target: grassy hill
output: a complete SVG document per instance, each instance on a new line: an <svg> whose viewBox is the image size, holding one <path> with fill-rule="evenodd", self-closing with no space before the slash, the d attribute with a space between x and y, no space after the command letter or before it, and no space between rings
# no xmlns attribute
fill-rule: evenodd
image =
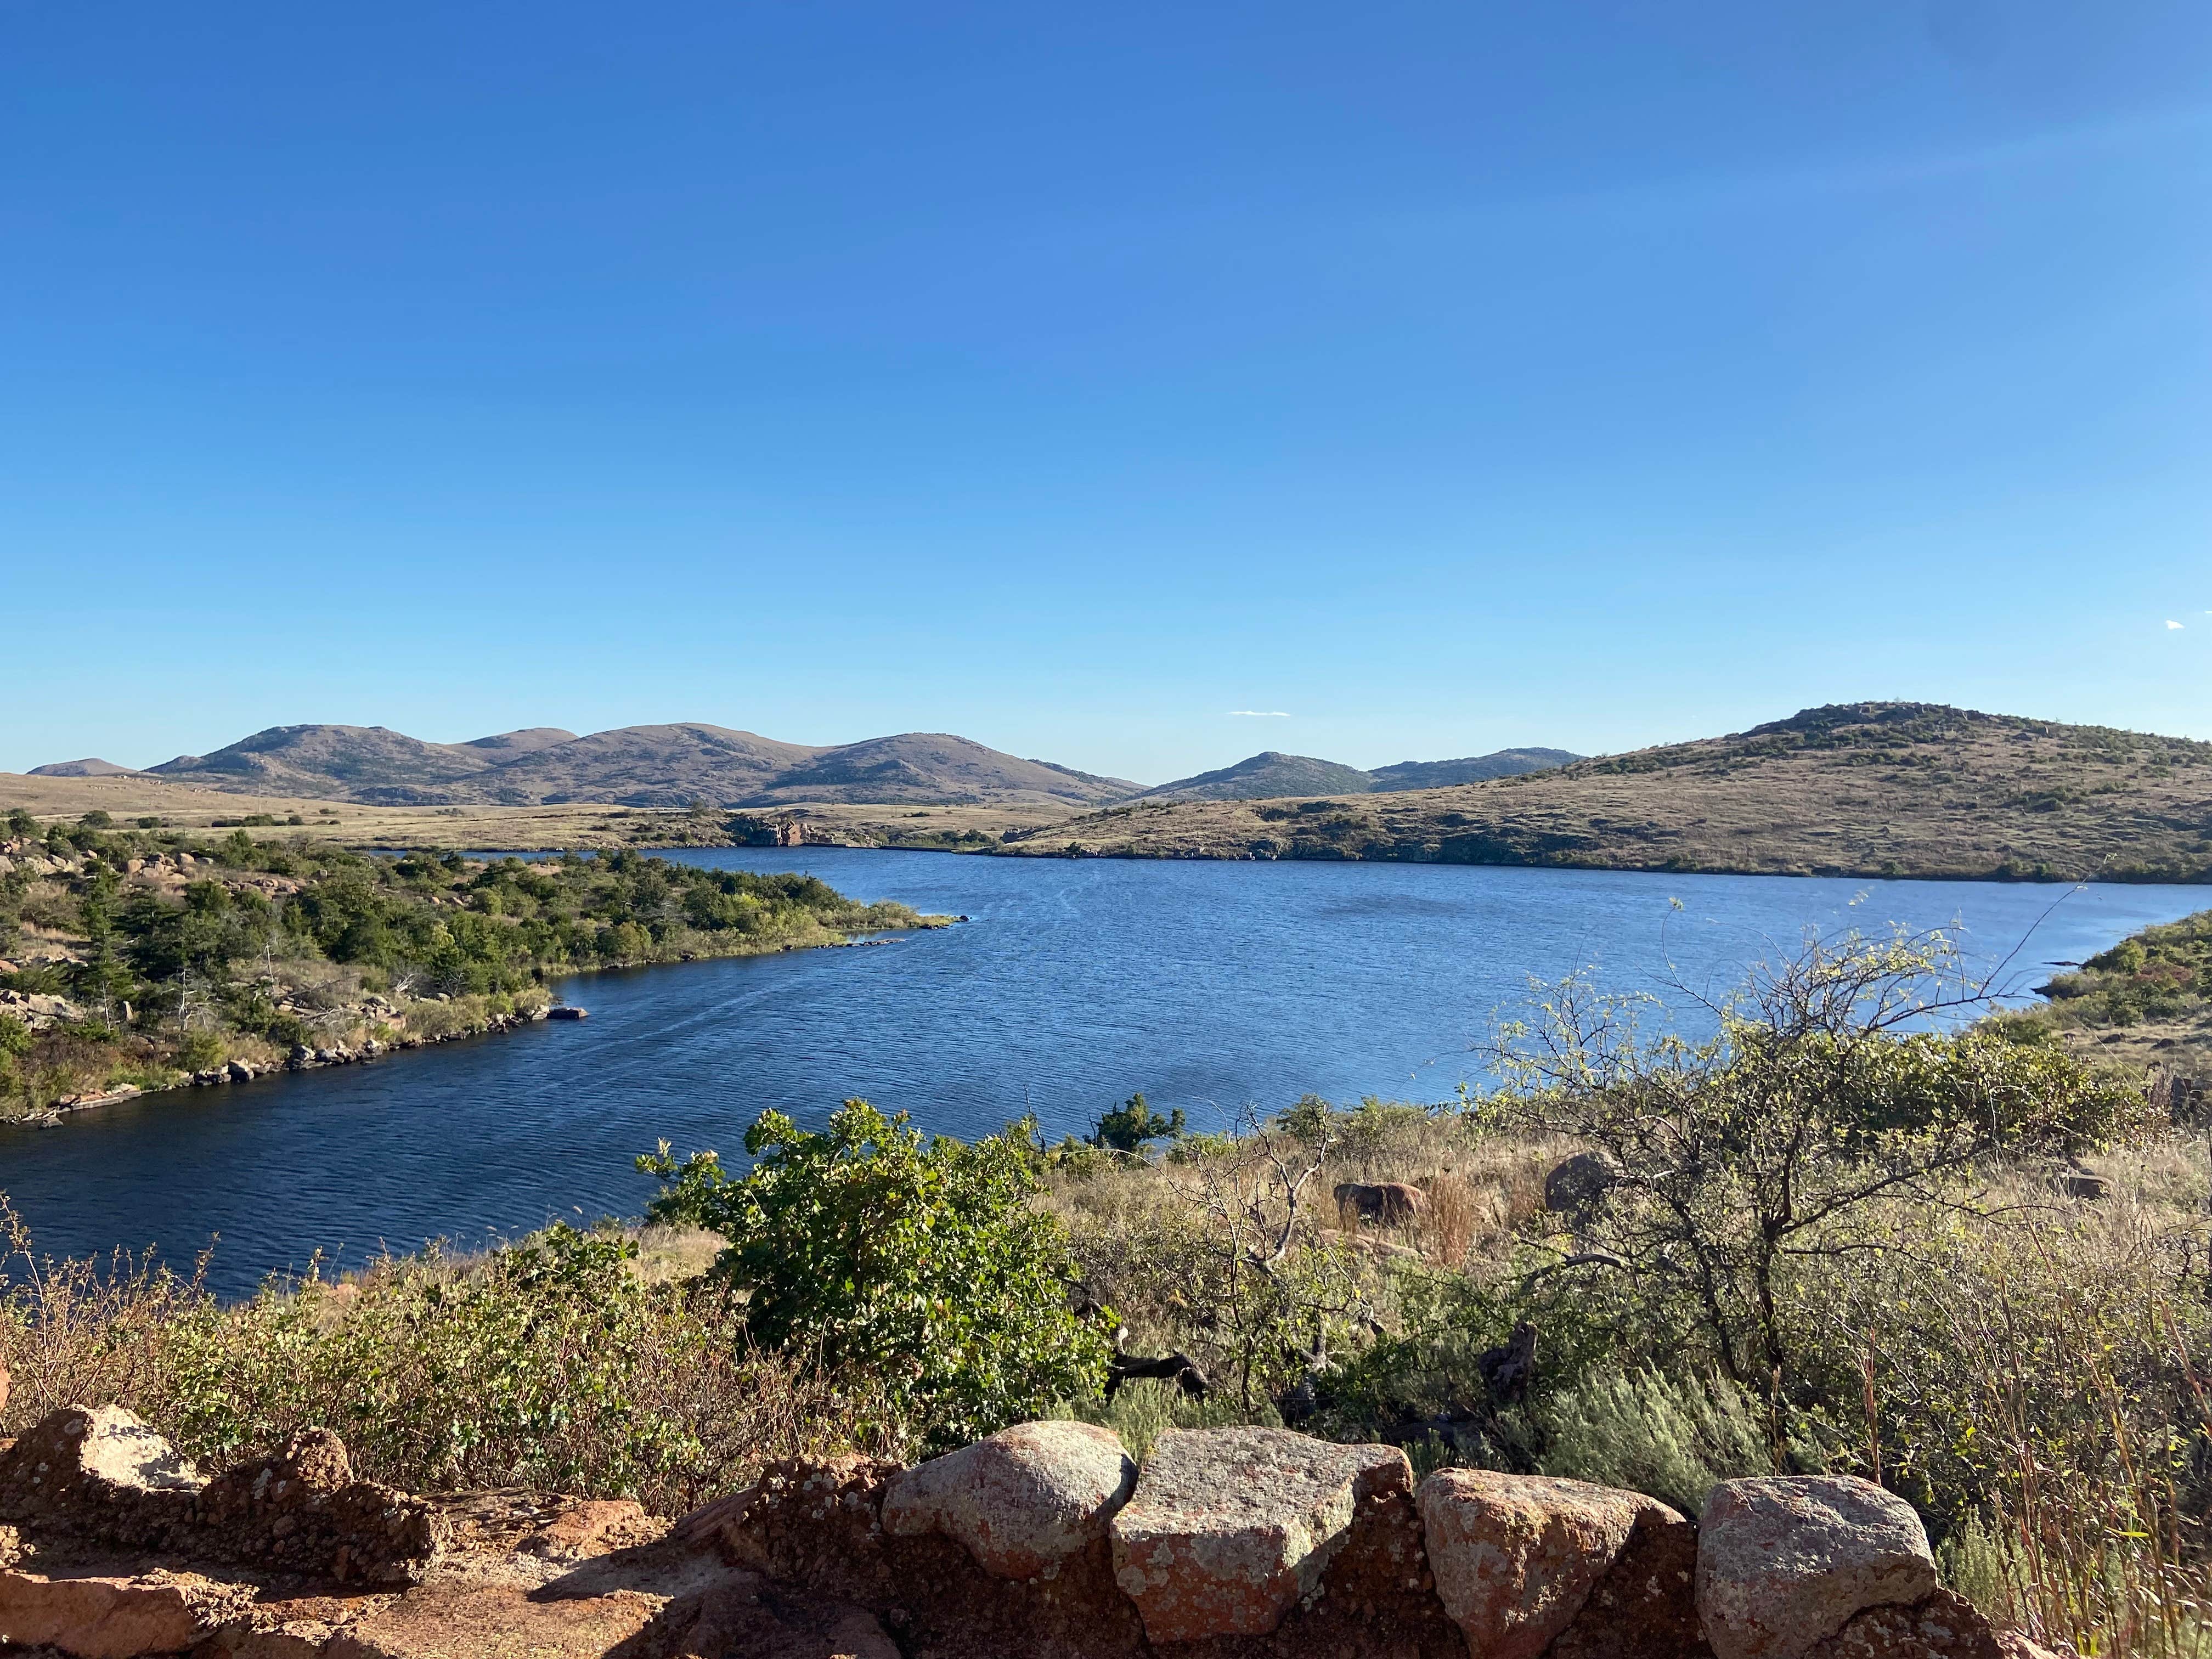
<svg viewBox="0 0 2212 1659"><path fill-rule="evenodd" d="M2212 879L2212 744L1917 703L1872 702L1824 707L1726 737L1663 746L1449 788L1292 799L1131 803L1013 836L1006 851L1155 857L1361 859L1626 869L2012 878Z"/></svg>
<svg viewBox="0 0 2212 1659"><path fill-rule="evenodd" d="M1314 757L1265 750L1231 766L1164 784L1137 799L1202 800L1253 799L1329 794L1388 793L1439 787L1548 769L1581 758L1569 750L1537 748L1498 750L1488 755L1433 762L1404 762L1370 771Z"/></svg>

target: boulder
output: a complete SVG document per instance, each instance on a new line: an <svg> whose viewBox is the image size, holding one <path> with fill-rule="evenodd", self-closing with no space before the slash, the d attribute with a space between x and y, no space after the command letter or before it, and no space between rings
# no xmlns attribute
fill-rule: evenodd
<svg viewBox="0 0 2212 1659"><path fill-rule="evenodd" d="M984 1570L1002 1579L1031 1578L1101 1537L1134 1489L1138 1471L1113 1431L1079 1422L1041 1421L1021 1424L896 1476L888 1486L882 1511L884 1531L895 1536L918 1536L934 1532L959 1542Z"/></svg>
<svg viewBox="0 0 2212 1659"><path fill-rule="evenodd" d="M1334 1445L1279 1429L1242 1427L1163 1432L1139 1475L1134 1494L1109 1527L1115 1580L1139 1613L1147 1636L1154 1644L1223 1636L1271 1634L1297 1602L1314 1590L1330 1557L1343 1542L1360 1499L1382 1489L1411 1487L1410 1465L1396 1447Z"/></svg>
<svg viewBox="0 0 2212 1659"><path fill-rule="evenodd" d="M1575 1227L1584 1225L1595 1216L1606 1194L1620 1179L1620 1166L1609 1153L1594 1151L1574 1155L1553 1167L1546 1178L1544 1191L1545 1209L1567 1219Z"/></svg>
<svg viewBox="0 0 2212 1659"><path fill-rule="evenodd" d="M1700 1517L1696 1592L1698 1609L1717 1659L1801 1659L1869 1607L1917 1604L1938 1588L1935 1566L1920 1519L1905 1501L1863 1479L1838 1477L1755 1477L1723 1482L1715 1487Z"/></svg>
<svg viewBox="0 0 2212 1659"><path fill-rule="evenodd" d="M1333 1194L1340 1212L1351 1214L1361 1221L1373 1221L1384 1225L1398 1226L1410 1224L1425 1212L1429 1201L1427 1194L1417 1186L1401 1182L1367 1183L1348 1182L1338 1184Z"/></svg>
<svg viewBox="0 0 2212 1659"><path fill-rule="evenodd" d="M1712 1659L1695 1607L1694 1585L1697 1540L1695 1526L1670 1510L1656 1506L1640 1516L1629 1541L1593 1589L1575 1620L1546 1651L1546 1659L1616 1659L1628 1654L1638 1659Z"/></svg>
<svg viewBox="0 0 2212 1659"><path fill-rule="evenodd" d="M140 1656L180 1654L208 1636L248 1593L185 1574L155 1572L136 1577L55 1574L0 1569L0 1643L23 1647L51 1646L77 1659L139 1659Z"/></svg>
<svg viewBox="0 0 2212 1659"><path fill-rule="evenodd" d="M1466 1638L1470 1653L1484 1659L1536 1659L1571 1623L1627 1544L1640 1519L1680 1522L1681 1517L1647 1497L1575 1480L1468 1469L1447 1469L1422 1482L1418 1496L1430 1565L1444 1609Z"/></svg>
<svg viewBox="0 0 2212 1659"><path fill-rule="evenodd" d="M162 1547L189 1525L195 1497L204 1482L194 1464L134 1414L118 1405L91 1408L72 1406L50 1413L0 1454L0 1520L39 1527L63 1535L92 1538L127 1546Z"/></svg>

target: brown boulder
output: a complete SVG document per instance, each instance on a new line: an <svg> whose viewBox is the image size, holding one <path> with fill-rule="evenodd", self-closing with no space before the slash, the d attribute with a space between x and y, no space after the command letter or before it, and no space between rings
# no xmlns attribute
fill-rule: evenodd
<svg viewBox="0 0 2212 1659"><path fill-rule="evenodd" d="M1110 1524L1115 1579L1141 1615L1146 1633L1154 1643L1272 1633L1297 1601L1315 1590L1329 1559L1346 1539L1359 1498L1375 1491L1410 1486L1410 1468L1401 1450L1389 1446L1340 1446L1278 1429L1246 1427L1163 1432L1139 1475L1134 1495Z"/></svg>
<svg viewBox="0 0 2212 1659"><path fill-rule="evenodd" d="M1708 1640L1718 1659L1800 1659L1868 1607L1917 1604L1938 1588L1933 1559L1918 1516L1902 1499L1862 1479L1838 1477L1760 1477L1721 1482L1710 1495L1699 1523L1696 1601Z"/></svg>
<svg viewBox="0 0 2212 1659"><path fill-rule="evenodd" d="M1425 1212L1429 1203L1428 1194L1419 1187L1401 1182L1366 1183L1347 1182L1336 1185L1333 1195L1340 1212L1351 1214L1362 1221L1374 1221L1382 1225L1399 1226L1410 1224Z"/></svg>
<svg viewBox="0 0 2212 1659"><path fill-rule="evenodd" d="M52 1646L77 1659L141 1659L142 1656L180 1654L209 1635L239 1599L240 1592L189 1575L159 1572L134 1577L56 1575L0 1569L0 1644L27 1647Z"/></svg>
<svg viewBox="0 0 2212 1659"><path fill-rule="evenodd" d="M885 1532L911 1538L934 1532L959 1542L988 1573L1005 1579L1029 1579L1106 1534L1108 1524L1134 1490L1137 1469L1113 1431L1079 1422L1044 1421L1018 1425L892 1478L881 1511Z"/></svg>
<svg viewBox="0 0 2212 1659"><path fill-rule="evenodd" d="M1646 1497L1574 1480L1469 1469L1447 1469L1425 1480L1418 1494L1430 1563L1444 1608L1466 1637L1469 1652L1484 1659L1534 1659L1571 1624L1645 1515L1668 1521L1681 1518Z"/></svg>

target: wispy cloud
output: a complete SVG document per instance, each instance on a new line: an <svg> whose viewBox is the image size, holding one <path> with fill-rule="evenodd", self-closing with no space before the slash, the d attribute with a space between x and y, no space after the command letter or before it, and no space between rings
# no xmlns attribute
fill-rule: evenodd
<svg viewBox="0 0 2212 1659"><path fill-rule="evenodd" d="M2170 630L2181 630L2185 625L2179 622L2168 619L2165 624L2166 628Z"/></svg>
<svg viewBox="0 0 2212 1659"><path fill-rule="evenodd" d="M1288 711L1261 711L1246 709L1228 711L1232 717L1267 718L1289 718Z"/></svg>

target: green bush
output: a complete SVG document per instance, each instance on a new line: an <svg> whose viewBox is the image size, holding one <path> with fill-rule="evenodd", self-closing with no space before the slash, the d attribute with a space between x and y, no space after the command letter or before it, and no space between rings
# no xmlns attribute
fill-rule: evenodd
<svg viewBox="0 0 2212 1659"><path fill-rule="evenodd" d="M780 1112L765 1112L746 1133L745 1152L758 1161L744 1177L732 1178L710 1151L677 1163L665 1145L638 1164L666 1184L648 1211L655 1219L701 1225L731 1241L715 1268L721 1279L750 1293L746 1324L751 1339L770 1348L812 1353L831 1366L867 1366L905 1403L908 1419L931 1449L952 1447L1103 1389L1113 1317L1107 1310L1081 1317L1071 1307L1077 1273L1065 1228L1029 1201L1038 1188L1030 1148L997 1135L970 1143L923 1134L858 1099L847 1101L821 1133L805 1131Z"/></svg>
<svg viewBox="0 0 2212 1659"><path fill-rule="evenodd" d="M1547 1401L1539 1414L1546 1442L1541 1464L1546 1473L1644 1492L1694 1517L1714 1485L1724 1479L1774 1473L1775 1462L1759 1403L1720 1376L1702 1381L1641 1368L1590 1378Z"/></svg>
<svg viewBox="0 0 2212 1659"><path fill-rule="evenodd" d="M1186 1118L1182 1108L1175 1109L1170 1117L1162 1117L1152 1109L1140 1091L1121 1106L1100 1116L1086 1142L1094 1148L1142 1154L1150 1142L1159 1139L1181 1140L1186 1131Z"/></svg>

